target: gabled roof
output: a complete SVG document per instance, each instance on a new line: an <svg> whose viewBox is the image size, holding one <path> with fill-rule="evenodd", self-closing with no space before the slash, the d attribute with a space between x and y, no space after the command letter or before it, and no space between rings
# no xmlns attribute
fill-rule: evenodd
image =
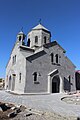
<svg viewBox="0 0 80 120"><path fill-rule="evenodd" d="M46 48L47 48L57 45L62 49L64 53L66 52L58 43L57 41L53 41L53 42L42 45Z"/></svg>
<svg viewBox="0 0 80 120"><path fill-rule="evenodd" d="M54 69L53 71L48 74L48 76L52 76L58 73L59 72L58 69Z"/></svg>
<svg viewBox="0 0 80 120"><path fill-rule="evenodd" d="M72 62L66 55L65 58L67 60L76 68L76 67Z"/></svg>
<svg viewBox="0 0 80 120"><path fill-rule="evenodd" d="M31 60L41 56L47 53L43 50L45 49L42 49L42 50L27 57L26 58L26 59ZM55 41L53 41L53 42L45 44L46 45L44 45L40 47L47 48L57 45L62 49L65 54L66 51Z"/></svg>
<svg viewBox="0 0 80 120"><path fill-rule="evenodd" d="M21 49L29 51L34 52L35 50L27 46L23 45L19 47L21 48Z"/></svg>
<svg viewBox="0 0 80 120"><path fill-rule="evenodd" d="M41 51L40 51L31 55L25 58L27 59L27 60L31 62L31 61L40 57L46 54L47 53L43 50Z"/></svg>

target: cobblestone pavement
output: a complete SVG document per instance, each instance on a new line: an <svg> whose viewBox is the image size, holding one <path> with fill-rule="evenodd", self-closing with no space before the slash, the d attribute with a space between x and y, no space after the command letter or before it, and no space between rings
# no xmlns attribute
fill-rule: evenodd
<svg viewBox="0 0 80 120"><path fill-rule="evenodd" d="M67 95L63 94L59 94L61 93L46 95L16 95L8 93L3 90L1 90L0 93L0 101L3 102L13 103L17 105L24 105L28 108L32 108L38 110L53 112L55 112L62 115L69 116L76 116L80 117L80 105L70 104L65 103L67 102L61 101L62 96L63 97Z"/></svg>

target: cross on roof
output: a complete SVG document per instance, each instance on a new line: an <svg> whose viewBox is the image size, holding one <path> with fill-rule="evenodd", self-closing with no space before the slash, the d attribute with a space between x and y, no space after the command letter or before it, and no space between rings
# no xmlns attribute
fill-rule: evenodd
<svg viewBox="0 0 80 120"><path fill-rule="evenodd" d="M23 31L23 26L21 29L22 33Z"/></svg>
<svg viewBox="0 0 80 120"><path fill-rule="evenodd" d="M41 24L41 17L39 20L39 24Z"/></svg>

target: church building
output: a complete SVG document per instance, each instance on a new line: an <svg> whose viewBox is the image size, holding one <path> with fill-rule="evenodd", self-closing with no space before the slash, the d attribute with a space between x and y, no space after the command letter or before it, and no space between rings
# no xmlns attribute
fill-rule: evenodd
<svg viewBox="0 0 80 120"><path fill-rule="evenodd" d="M31 29L27 35L27 44L26 46L25 41L26 35L21 31L17 34L17 38L11 53L10 58L6 67L6 72L5 89L12 92L24 94L40 94L55 93L59 93L75 91L76 90L75 81L75 66L69 59L65 54L67 52L59 45L60 44L56 41L51 42L51 32L41 24L38 24L38 25Z"/></svg>

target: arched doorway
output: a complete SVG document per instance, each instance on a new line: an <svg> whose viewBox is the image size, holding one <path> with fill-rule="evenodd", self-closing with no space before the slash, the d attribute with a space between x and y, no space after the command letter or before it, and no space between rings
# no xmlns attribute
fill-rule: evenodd
<svg viewBox="0 0 80 120"><path fill-rule="evenodd" d="M58 75L56 76L54 76L52 80L52 93L59 93L60 91L60 79Z"/></svg>
<svg viewBox="0 0 80 120"><path fill-rule="evenodd" d="M29 48L30 46L30 38L28 38L27 45Z"/></svg>
<svg viewBox="0 0 80 120"><path fill-rule="evenodd" d="M11 81L12 79L10 74L9 79L8 90L11 90Z"/></svg>

